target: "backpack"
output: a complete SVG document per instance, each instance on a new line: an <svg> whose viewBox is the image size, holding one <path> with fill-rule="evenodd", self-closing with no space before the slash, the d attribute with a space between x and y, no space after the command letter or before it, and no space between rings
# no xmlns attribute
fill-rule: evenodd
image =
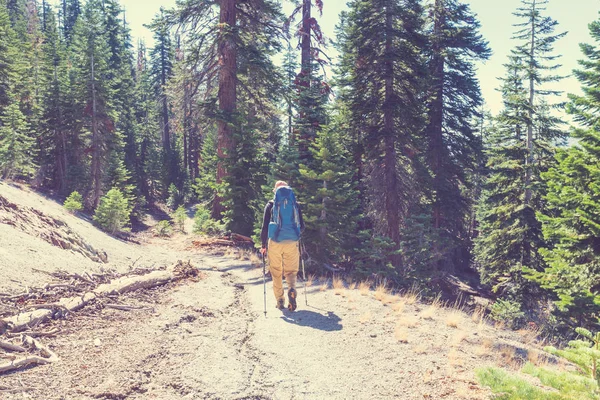
<svg viewBox="0 0 600 400"><path fill-rule="evenodd" d="M288 186L282 186L277 189L273 201L273 206L271 216L271 221L268 227L268 237L277 243L286 240L298 241L300 237L300 225L298 205L293 190Z"/></svg>

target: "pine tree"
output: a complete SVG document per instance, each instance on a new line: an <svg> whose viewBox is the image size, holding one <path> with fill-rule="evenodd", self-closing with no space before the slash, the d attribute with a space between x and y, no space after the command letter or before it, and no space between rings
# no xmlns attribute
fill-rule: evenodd
<svg viewBox="0 0 600 400"><path fill-rule="evenodd" d="M34 171L33 159L34 141L30 136L29 127L24 116L21 111L17 102L14 101L6 107L0 117L0 168L2 179L10 179L14 177L29 178Z"/></svg>
<svg viewBox="0 0 600 400"><path fill-rule="evenodd" d="M327 61L321 58L324 53L325 39L317 20L313 15L313 0L302 0L297 6L293 13L292 18L297 14L301 15L296 34L299 39L299 47L301 52L300 63L300 69L295 81L297 88L297 104L298 114L296 132L294 140L297 144L300 159L303 164L308 165L312 162L312 153L310 148L322 126L327 123L324 119L323 80L318 71ZM324 5L322 1L316 1L317 12L322 15Z"/></svg>
<svg viewBox="0 0 600 400"><path fill-rule="evenodd" d="M502 297L521 303L539 300L540 294L537 285L526 279L526 275L542 271L544 267L544 262L538 250L545 245L540 222L535 214L546 212L543 197L547 190L540 176L554 164L554 148L564 140L565 134L559 128L560 120L550 114L550 107L544 97L555 93L544 89L543 84L560 78L543 72L556 69L557 65L547 65L557 58L551 54L552 46L563 34L554 34L556 21L541 15L543 2L523 0L526 8L520 8L516 14L525 20L519 27L516 38L524 43L518 45L510 58L507 77L504 81L503 92L505 108L497 120L498 131L488 146L490 174L485 184L486 189L480 201L481 234L477 241L475 253L483 281L491 284Z"/></svg>
<svg viewBox="0 0 600 400"><path fill-rule="evenodd" d="M504 102L504 109L496 119L496 124L486 143L489 171L479 203L478 217L480 234L475 243L476 260L480 268L481 278L484 283L492 283L494 291L511 300L522 301L521 293L525 283L522 274L524 256L522 246L528 233L538 228L535 219L531 220L531 214L526 214L522 203L524 183L523 165L526 158L525 136L527 120L527 91L523 84L522 75L524 66L519 57L512 57L507 65L507 76L503 81L502 91Z"/></svg>
<svg viewBox="0 0 600 400"><path fill-rule="evenodd" d="M62 23L62 36L64 40L67 44L70 44L74 32L75 25L78 19L82 12L82 9L80 0L61 0L61 12L60 16Z"/></svg>
<svg viewBox="0 0 600 400"><path fill-rule="evenodd" d="M89 145L91 149L91 157L89 171L89 178L90 186L87 198L89 207L96 208L106 184L106 170L110 146L120 139L115 129L116 117L113 104L114 94L109 77L109 64L110 50L106 37L101 3L97 0L92 0L86 3L81 16L77 21L74 29L71 49L74 66L75 84L74 93L77 97L77 105L83 116L82 122L84 127L91 135Z"/></svg>
<svg viewBox="0 0 600 400"><path fill-rule="evenodd" d="M370 224L376 236L387 236L395 246L397 252L401 239L401 233L409 214L420 198L415 179L418 160L415 155L425 123L423 116L425 61L423 57L425 42L422 32L424 22L422 6L416 1L390 1L380 2L356 1L349 3L350 10L344 19L339 39L342 56L340 70L342 90L341 97L346 104L350 117L349 128L354 139L355 163L357 174L364 183L366 211L372 216ZM402 259L397 255L387 260L400 272L402 268Z"/></svg>
<svg viewBox="0 0 600 400"><path fill-rule="evenodd" d="M166 164L167 176L164 184L167 188L171 183L175 182L177 169L176 168L176 160L171 150L172 144L171 108L166 91L168 82L173 72L174 50L171 33L165 19L165 11L162 7L159 15L157 15L149 26L152 30L154 34L155 46L150 52L150 68L155 94L160 106L159 118L162 135L163 158Z"/></svg>
<svg viewBox="0 0 600 400"><path fill-rule="evenodd" d="M597 56L600 39L600 19L588 25L594 44L581 44L580 48L585 58L579 61L581 69L575 70L574 74L581 83L583 95L569 95L568 111L581 127L573 131L572 135L577 141L574 146L559 151L556 156L558 164L542 175L545 183L548 187L545 197L548 207L540 216L544 237L547 242L547 247L539 250L547 264L543 271L532 274L535 281L554 294L558 308L563 318L574 324L589 326L595 323L600 316L600 296L598 289L600 251L598 245L600 241L599 190L600 158L600 133L597 128L600 114L600 103L596 95L596 83L600 76L600 63Z"/></svg>
<svg viewBox="0 0 600 400"><path fill-rule="evenodd" d="M137 132L135 146L136 162L134 170L134 177L141 194L149 201L159 199L166 191L164 185L165 179L163 165L163 155L159 122L152 81L151 70L147 67L146 50L144 43L140 43L138 47L138 54L136 71L135 104L135 131Z"/></svg>
<svg viewBox="0 0 600 400"><path fill-rule="evenodd" d="M99 224L101 228L110 233L114 234L121 230L128 222L131 210L126 198L121 191L116 188L111 188L106 195L102 197L96 210L93 218L95 222Z"/></svg>
<svg viewBox="0 0 600 400"><path fill-rule="evenodd" d="M473 121L482 105L482 100L474 65L475 61L484 60L491 55L486 41L479 34L479 23L467 5L455 0L435 0L430 11L430 16L432 29L429 33L430 47L429 70L431 91L428 107L429 124L426 130L428 141L426 160L432 176L429 197L432 204L431 212L435 235L433 251L437 258L436 267L443 271L449 271L466 265L469 260L465 255L468 244L466 221L470 210L470 203L461 188L469 186L468 173L474 169L481 149L474 130Z"/></svg>
<svg viewBox="0 0 600 400"><path fill-rule="evenodd" d="M10 18L4 3L0 1L0 113L4 108L8 106L11 101L10 97L11 93L11 88L16 78L16 74L14 62L17 56L16 36L10 24Z"/></svg>
<svg viewBox="0 0 600 400"><path fill-rule="evenodd" d="M353 253L352 248L358 227L359 211L358 192L353 181L354 173L351 164L351 153L344 147L343 134L343 128L347 115L343 112L339 112L334 118L334 122L321 131L312 148L315 169L300 169L305 186L302 194L303 212L306 229L303 235L303 242L308 246L308 251L312 258L324 264L349 266Z"/></svg>
<svg viewBox="0 0 600 400"><path fill-rule="evenodd" d="M60 40L56 17L51 8L46 3L45 8L44 41L42 46L43 58L42 80L43 84L41 92L42 96L41 113L39 126L40 136L39 142L40 146L40 163L42 179L42 183L59 190L62 194L66 191L68 166L67 127L64 120L68 87L68 80L66 62L66 51Z"/></svg>

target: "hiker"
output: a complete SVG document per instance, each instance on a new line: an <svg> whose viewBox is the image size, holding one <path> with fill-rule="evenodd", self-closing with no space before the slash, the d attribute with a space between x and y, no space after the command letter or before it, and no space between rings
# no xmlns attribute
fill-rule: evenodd
<svg viewBox="0 0 600 400"><path fill-rule="evenodd" d="M285 181L277 181L273 190L275 199L269 201L265 206L261 238L262 243L261 254L268 254L269 269L273 279L273 289L276 300L276 307L284 310L285 304L282 278L284 274L288 287L288 309L293 312L296 308L296 302L297 292L295 288L300 258L299 244L300 234L304 229L304 225L301 212L292 190Z"/></svg>

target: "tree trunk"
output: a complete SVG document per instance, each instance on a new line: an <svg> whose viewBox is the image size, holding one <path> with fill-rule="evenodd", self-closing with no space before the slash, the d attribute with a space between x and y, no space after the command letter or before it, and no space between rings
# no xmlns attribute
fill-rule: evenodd
<svg viewBox="0 0 600 400"><path fill-rule="evenodd" d="M300 136L298 142L299 154L300 160L305 161L310 157L309 150L309 145L310 141L314 135L314 128L308 123L306 110L309 106L305 97L301 94L310 89L311 83L312 56L311 55L311 7L311 0L303 0L302 17L302 28L301 32L302 36L301 45L301 68L300 73L297 79L298 83L300 96L299 107L299 118L304 124L300 131Z"/></svg>
<svg viewBox="0 0 600 400"><path fill-rule="evenodd" d="M529 108L528 112L527 133L526 144L527 152L527 156L525 164L525 206L529 205L531 200L532 194L530 185L531 183L531 169L533 165L533 118L534 112L533 108L534 104L535 82L530 69L529 86L529 97L528 104ZM530 55L529 69L533 68L535 61L534 53L536 37L535 36L535 19L532 15L531 22L531 32ZM536 1L533 0L532 7L532 14L535 14Z"/></svg>
<svg viewBox="0 0 600 400"><path fill-rule="evenodd" d="M433 207L433 223L435 228L438 229L442 226L443 214L441 209L442 203L440 197L443 181L441 174L444 142L443 144L443 97L444 75L444 64L445 62L440 43L440 39L443 22L443 0L435 0L433 52L431 63L431 69L433 84L433 95L430 106L429 117L429 155L433 177L433 189L435 197Z"/></svg>
<svg viewBox="0 0 600 400"><path fill-rule="evenodd" d="M386 6L386 28L385 57L385 97L383 110L384 128L384 168L386 191L385 208L387 223L387 236L397 244L400 242L400 221L399 219L400 207L398 196L398 181L396 165L397 160L394 121L394 73L392 57L393 49L392 37L393 27L393 19L392 10Z"/></svg>
<svg viewBox="0 0 600 400"><path fill-rule="evenodd" d="M218 97L219 107L221 114L217 123L218 131L217 142L218 148L217 152L218 158L216 181L220 185L228 176L228 160L229 154L234 148L234 118L236 109L237 51L234 33L236 26L236 0L220 0L220 26L218 50L220 68ZM217 196L213 204L212 217L216 219L220 219L224 210L222 197Z"/></svg>
<svg viewBox="0 0 600 400"><path fill-rule="evenodd" d="M92 192L92 199L91 204L94 209L98 206L101 194L101 143L100 134L98 129L97 114L96 88L95 75L95 64L94 53L95 49L92 49L91 60L91 77L92 111L92 160L91 165L92 183L93 187Z"/></svg>

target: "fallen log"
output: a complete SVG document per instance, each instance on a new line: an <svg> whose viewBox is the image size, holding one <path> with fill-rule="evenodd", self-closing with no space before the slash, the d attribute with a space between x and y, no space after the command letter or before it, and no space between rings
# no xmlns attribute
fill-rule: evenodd
<svg viewBox="0 0 600 400"><path fill-rule="evenodd" d="M192 241L192 243L195 247L216 246L236 246L237 243L231 240L225 239L216 239L215 237L215 239L197 240Z"/></svg>
<svg viewBox="0 0 600 400"><path fill-rule="evenodd" d="M120 278L107 284L101 284L92 292L98 295L109 294L121 294L141 289L145 289L166 284L175 278L175 275L172 270L168 270L164 271L154 271L149 274L131 277Z"/></svg>
<svg viewBox="0 0 600 400"><path fill-rule="evenodd" d="M114 280L109 283L100 285L95 289L80 296L59 299L59 301L51 304L33 305L39 309L22 313L6 318L0 319L0 326L6 326L8 332L21 332L30 329L51 318L57 310L71 312L79 310L98 297L109 297L112 295L118 295L142 289L146 289L163 285L174 280L180 279L191 276L196 276L199 271L188 263L179 262L165 270L157 270L144 275L139 275L128 277L122 277ZM196 270L196 274L190 273Z"/></svg>

